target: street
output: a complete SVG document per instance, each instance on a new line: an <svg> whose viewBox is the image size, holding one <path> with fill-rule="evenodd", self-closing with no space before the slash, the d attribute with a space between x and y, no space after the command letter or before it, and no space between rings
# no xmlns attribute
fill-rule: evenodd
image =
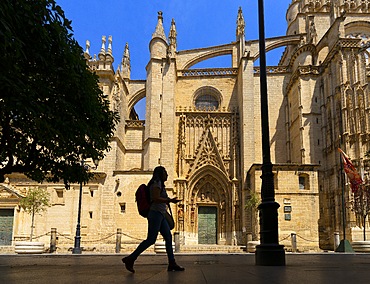
<svg viewBox="0 0 370 284"><path fill-rule="evenodd" d="M209 283L300 283L348 283L369 283L370 275L370 254L355 254L333 253L311 254L286 254L286 266L256 266L254 254L179 254L175 257L178 263L187 269L183 272L167 272L167 261L165 255L146 254L139 257L135 264L135 274L126 271L121 261L122 254L101 255L95 254L68 255L48 254L29 256L31 255L0 255L0 283L25 283L29 284L34 283L143 283L174 283L178 284Z"/></svg>

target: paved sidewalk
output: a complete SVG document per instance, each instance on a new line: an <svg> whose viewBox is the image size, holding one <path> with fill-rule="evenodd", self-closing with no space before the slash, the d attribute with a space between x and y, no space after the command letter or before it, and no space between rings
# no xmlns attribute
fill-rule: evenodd
<svg viewBox="0 0 370 284"><path fill-rule="evenodd" d="M295 283L299 284L310 283L348 284L353 283L359 284L370 283L370 254L327 253L317 254L286 254L286 266L256 266L254 254L244 253L246 254L176 254L176 261L187 269L183 272L167 272L167 263L165 255L158 255L146 254L139 257L135 264L136 273L132 274L124 269L121 259L124 255L120 254L103 255L99 254L83 254L79 255L65 254L47 254L30 256L26 255L0 255L0 283L28 283L114 283L174 283L178 284L219 283L279 283L286 284Z"/></svg>

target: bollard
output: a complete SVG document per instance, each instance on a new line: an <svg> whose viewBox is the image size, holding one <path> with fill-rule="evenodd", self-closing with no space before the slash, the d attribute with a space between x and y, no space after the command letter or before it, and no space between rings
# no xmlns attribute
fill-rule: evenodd
<svg viewBox="0 0 370 284"><path fill-rule="evenodd" d="M180 239L179 232L175 232L174 235L175 248L175 252L179 252L180 250Z"/></svg>
<svg viewBox="0 0 370 284"><path fill-rule="evenodd" d="M51 232L50 245L50 253L52 253L56 251L56 240L57 228L51 228Z"/></svg>
<svg viewBox="0 0 370 284"><path fill-rule="evenodd" d="M334 232L334 251L337 249L340 244L340 236L339 232Z"/></svg>
<svg viewBox="0 0 370 284"><path fill-rule="evenodd" d="M117 230L116 239L116 246L115 251L116 253L120 253L121 247L121 243L122 229L118 228Z"/></svg>
<svg viewBox="0 0 370 284"><path fill-rule="evenodd" d="M296 233L291 233L291 238L292 252L297 252L297 246Z"/></svg>

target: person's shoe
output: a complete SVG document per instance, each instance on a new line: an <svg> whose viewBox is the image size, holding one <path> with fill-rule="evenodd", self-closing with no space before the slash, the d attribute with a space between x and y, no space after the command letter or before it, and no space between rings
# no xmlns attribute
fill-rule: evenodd
<svg viewBox="0 0 370 284"><path fill-rule="evenodd" d="M185 268L178 265L177 265L175 261L170 261L169 265L168 266L168 271L184 271L185 269Z"/></svg>
<svg viewBox="0 0 370 284"><path fill-rule="evenodd" d="M129 271L133 273L135 273L135 271L133 267L135 259L134 261L132 258L128 257L124 257L123 259L122 257L122 261L125 265L125 268Z"/></svg>

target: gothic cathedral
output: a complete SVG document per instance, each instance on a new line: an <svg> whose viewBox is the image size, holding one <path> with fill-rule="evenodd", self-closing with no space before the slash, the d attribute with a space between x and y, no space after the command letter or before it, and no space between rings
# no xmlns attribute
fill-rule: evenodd
<svg viewBox="0 0 370 284"><path fill-rule="evenodd" d="M173 19L167 37L164 28L164 18L161 12L149 43L150 59L146 67L146 78L142 80L130 80L130 54L128 43L118 69L113 69L112 38L103 36L101 48L97 56L91 56L88 41L84 55L89 68L99 76L102 90L110 97L112 107L120 113L121 119L111 143L111 149L95 170L95 179L83 186L82 217L81 224L82 242L102 239L122 229L122 248L146 237L146 220L137 214L135 192L140 183L147 183L155 166L162 165L168 170L169 176L166 186L169 195L181 199L181 203L172 206L176 222L175 230L183 247L206 245L240 246L259 239L258 204L261 192L261 166L262 160L259 68L255 63L259 58L258 40L246 40L244 19L241 7L236 13L235 42L189 50L178 50L176 25ZM370 118L369 82L370 76L370 0L294 0L286 13L287 35L266 39L266 52L285 46L279 65L267 67L271 159L273 164L275 198L279 205L279 238L288 250L291 246L291 234L296 233L299 251L333 250L334 236L337 231L342 235L344 227L349 240L359 240L362 234L354 216L349 209L344 211L351 199L349 187L344 178L338 147L346 152L356 166L363 168L366 176L370 166L370 159L364 155L369 150ZM73 185L70 190L65 190L62 184L40 184L50 192L52 205L45 214L38 218L34 234L43 235L55 227L60 234L58 247L70 247L76 225L79 184ZM3 230L0 245L10 245L13 241L28 236L30 218L18 207L18 201L28 188L38 185L19 174L12 174L0 188L0 216L8 227ZM231 63L229 68L193 68L198 62L229 54ZM146 104L146 119L140 121L134 107L144 97ZM95 246L109 246L115 239L107 237ZM342 190L345 194L346 207L342 206ZM47 235L40 238L49 243Z"/></svg>

